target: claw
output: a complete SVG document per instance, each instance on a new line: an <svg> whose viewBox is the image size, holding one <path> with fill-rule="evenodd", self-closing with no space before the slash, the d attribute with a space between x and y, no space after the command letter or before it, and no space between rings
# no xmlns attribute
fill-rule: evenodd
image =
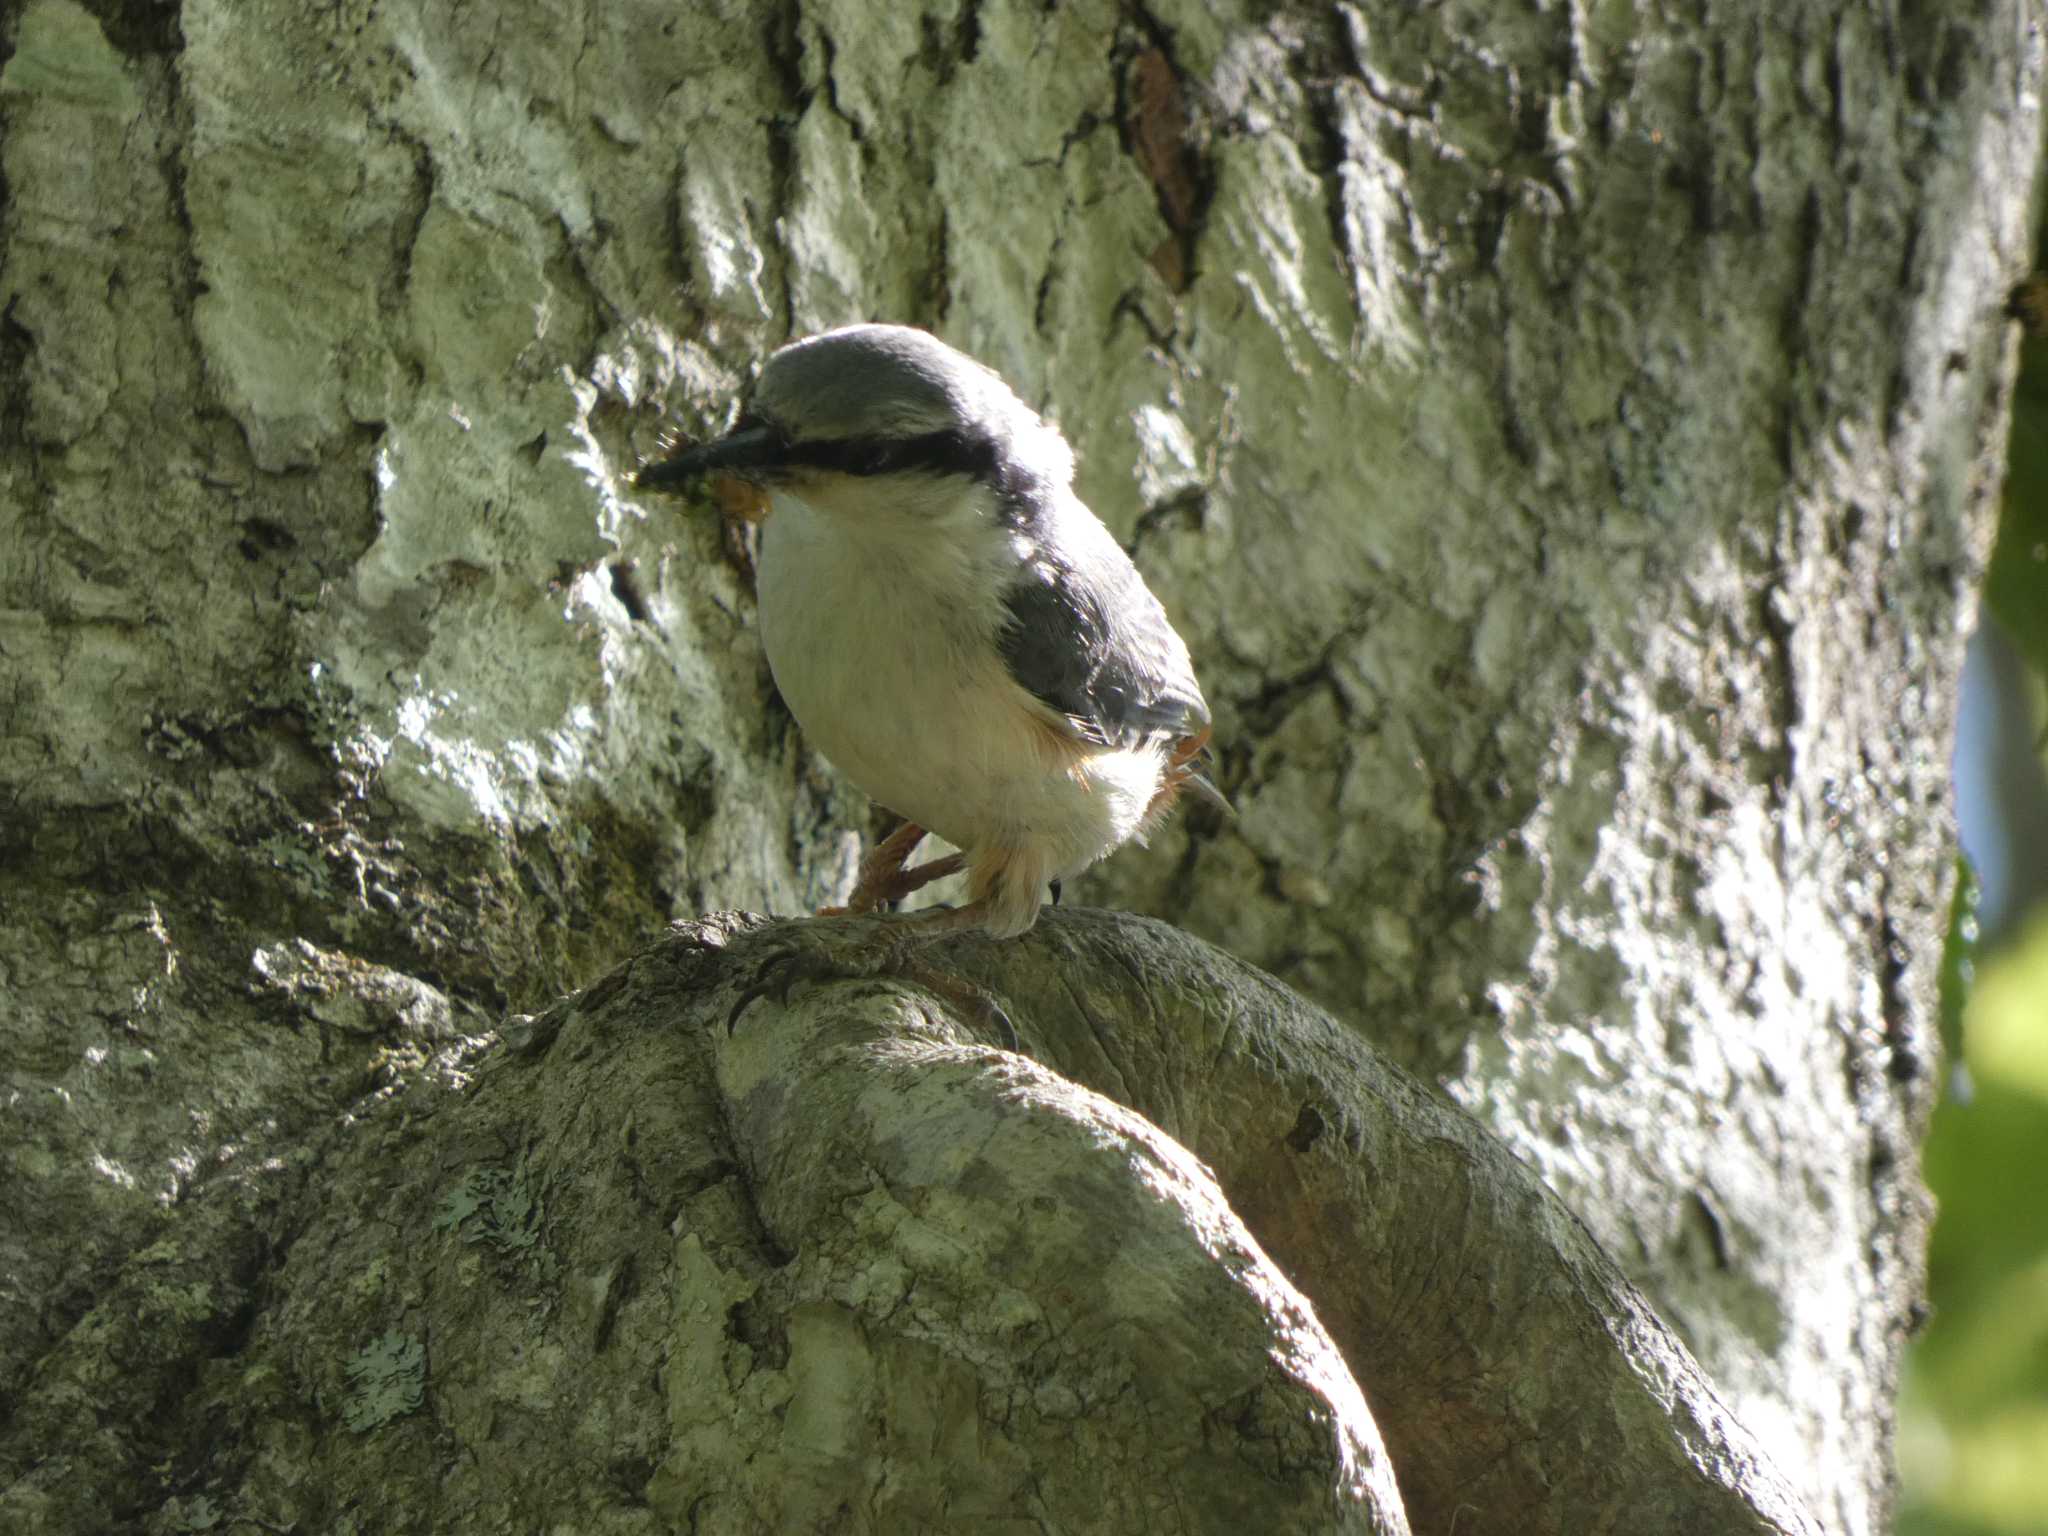
<svg viewBox="0 0 2048 1536"><path fill-rule="evenodd" d="M864 918L858 913L841 914L847 921L805 922L764 938L765 951L754 965L752 978L740 993L728 1015L728 1035L734 1032L741 1014L753 1003L767 996L786 1008L792 991L799 983L860 980L898 968L897 948L886 935L891 919ZM871 950L859 946L862 929L882 928Z"/></svg>
<svg viewBox="0 0 2048 1536"><path fill-rule="evenodd" d="M734 1034L740 1017L752 1003L772 993L776 995L778 1001L786 1005L788 988L786 984L780 987L771 982L757 981L743 991L727 1015L727 1030L729 1038Z"/></svg>
<svg viewBox="0 0 2048 1536"><path fill-rule="evenodd" d="M756 966L751 982L742 990L728 1014L727 1029L729 1037L734 1033L741 1015L755 1002L764 997L772 997L779 1005L787 1007L791 990L799 981L818 978L828 973L828 962L814 949L779 938Z"/></svg>
<svg viewBox="0 0 2048 1536"><path fill-rule="evenodd" d="M985 1005L988 1021L998 1033L1006 1050L1022 1054L1022 1045L1013 1022L1000 1003L991 995L984 994L986 1001Z"/></svg>
<svg viewBox="0 0 2048 1536"><path fill-rule="evenodd" d="M806 942L803 932L775 936L727 1014L727 1033L732 1036L744 1011L765 996L786 1007L794 986L803 981L861 980L889 974L941 997L997 1035L1006 1049L1022 1052L1021 1042L1011 1017L993 994L977 984L931 965L919 956L920 938L934 936L939 929L915 919L869 919L882 927L873 948L850 963L835 957L821 934Z"/></svg>

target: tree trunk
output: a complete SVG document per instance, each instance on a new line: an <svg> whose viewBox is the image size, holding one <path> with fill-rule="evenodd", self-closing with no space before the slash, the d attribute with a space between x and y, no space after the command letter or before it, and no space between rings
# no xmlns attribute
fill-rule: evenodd
<svg viewBox="0 0 2048 1536"><path fill-rule="evenodd" d="M10 1530L862 1529L1881 1530L1899 1349L1918 1312L1926 1207L1915 1150L1935 1082L1934 995L1951 857L1945 769L1954 684L1996 488L2012 353L2003 295L2025 263L2042 69L2039 17L2017 0L1898 8L1751 3L1697 9L1034 4L504 6L29 0L0 30L0 702L0 1527ZM758 358L788 336L863 317L924 324L1001 370L1077 443L1082 495L1129 545L1196 651L1236 817L1197 810L1067 892L1179 925L1059 911L1021 942L944 949L962 991L869 974L859 925L663 924L729 906L799 914L844 892L870 815L775 703L755 636L746 547L707 511L641 504L624 478L665 429L721 426ZM1025 1051L1004 1053L969 1002L996 998Z"/></svg>

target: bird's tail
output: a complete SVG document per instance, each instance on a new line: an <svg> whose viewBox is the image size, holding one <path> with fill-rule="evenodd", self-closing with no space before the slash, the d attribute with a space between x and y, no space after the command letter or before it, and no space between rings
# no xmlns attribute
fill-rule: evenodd
<svg viewBox="0 0 2048 1536"><path fill-rule="evenodd" d="M1235 818L1235 809L1203 769L1207 766L1212 732L1206 726L1201 732L1177 741L1167 763L1160 799L1162 811L1183 789L1192 789L1228 816Z"/></svg>

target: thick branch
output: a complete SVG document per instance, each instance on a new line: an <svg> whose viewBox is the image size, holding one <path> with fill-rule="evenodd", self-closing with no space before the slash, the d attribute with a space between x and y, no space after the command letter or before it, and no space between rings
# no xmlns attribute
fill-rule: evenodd
<svg viewBox="0 0 2048 1536"><path fill-rule="evenodd" d="M1069 909L1048 914L1024 942L952 941L944 959L1001 1000L1031 1054L1047 1068L1133 1108L1209 1163L1236 1213L1315 1306L1373 1405L1417 1529L1541 1532L1616 1527L1738 1532L1817 1529L1684 1350L1570 1213L1485 1131L1376 1056L1356 1035L1264 975L1166 925L1122 914ZM804 941L832 946L850 973L862 970L871 930L812 924ZM792 1014L756 1005L739 1028L744 1038L795 1029Z"/></svg>
<svg viewBox="0 0 2048 1536"><path fill-rule="evenodd" d="M1000 999L1030 1057L994 1049L967 988L878 977L876 921L693 924L465 1064L455 1059L335 1127L310 1181L252 1168L246 1197L174 1207L158 1253L213 1304L149 1312L149 1342L179 1373L130 1370L135 1331L81 1325L38 1370L9 1427L19 1475L3 1504L50 1533L97 1529L107 1512L220 1513L311 1529L340 1507L410 1508L433 1529L602 1523L628 1508L743 1529L909 1529L1027 1514L1074 1532L1177 1521L1186 1530L1560 1531L1613 1528L1755 1533L1815 1530L1684 1353L1571 1216L1489 1137L1289 991L1171 927L1122 915L1066 910L1007 945L961 937L921 952L933 970ZM771 958L794 950L821 980L727 1018ZM65 1442L97 1497L82 1503L31 1470L34 1447ZM78 1383L88 1383L95 1435L80 1434Z"/></svg>
<svg viewBox="0 0 2048 1536"><path fill-rule="evenodd" d="M1251 1239L1205 1168L1159 1129L1105 1098L1017 1056L966 1043L909 994L832 988L759 1020L719 1051L719 1074L768 1233L794 1258L782 1276L792 1338L790 1410L782 1424L755 1423L705 1457L676 1454L665 1467L697 1496L765 1513L776 1530L826 1529L834 1508L891 1496L877 1530L937 1528L1032 1514L1054 1530L1115 1531L1170 1526L1187 1531L1408 1532L1386 1455L1358 1387L1316 1315Z"/></svg>

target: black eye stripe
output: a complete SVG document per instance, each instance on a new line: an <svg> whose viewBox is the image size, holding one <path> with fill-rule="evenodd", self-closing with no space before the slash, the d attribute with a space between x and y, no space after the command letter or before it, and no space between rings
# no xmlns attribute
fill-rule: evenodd
<svg viewBox="0 0 2048 1536"><path fill-rule="evenodd" d="M995 479L999 456L995 446L988 438L955 431L942 431L914 437L894 439L870 438L807 441L786 444L777 458L783 466L798 466L864 477L900 473L956 474L983 481Z"/></svg>

